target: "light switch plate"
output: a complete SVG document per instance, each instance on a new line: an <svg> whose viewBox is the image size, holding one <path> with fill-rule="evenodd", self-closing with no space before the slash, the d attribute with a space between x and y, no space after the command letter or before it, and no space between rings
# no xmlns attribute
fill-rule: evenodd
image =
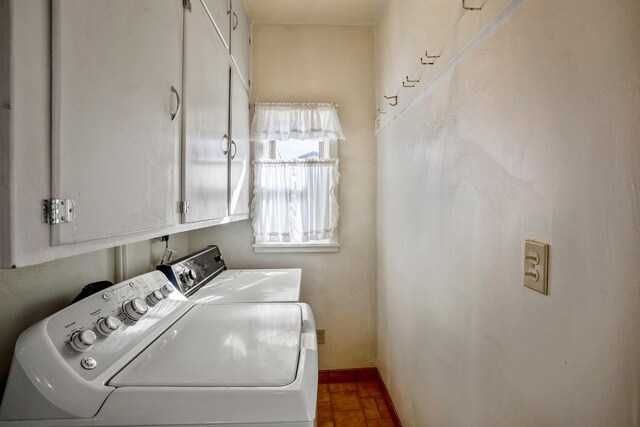
<svg viewBox="0 0 640 427"><path fill-rule="evenodd" d="M525 240L523 285L544 295L548 295L548 261L549 245L544 243L539 242L532 240Z"/></svg>

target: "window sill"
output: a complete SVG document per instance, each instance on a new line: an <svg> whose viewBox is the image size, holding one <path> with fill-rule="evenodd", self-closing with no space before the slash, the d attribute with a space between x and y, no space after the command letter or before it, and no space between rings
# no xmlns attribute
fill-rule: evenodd
<svg viewBox="0 0 640 427"><path fill-rule="evenodd" d="M323 252L327 253L332 252L338 252L340 248L340 243L253 243L254 252L259 253L289 253L296 252L300 253L309 252Z"/></svg>

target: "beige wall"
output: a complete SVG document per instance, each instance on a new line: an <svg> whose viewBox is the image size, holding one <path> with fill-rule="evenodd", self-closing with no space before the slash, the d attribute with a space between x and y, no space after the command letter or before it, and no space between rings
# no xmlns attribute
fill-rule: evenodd
<svg viewBox="0 0 640 427"><path fill-rule="evenodd" d="M253 25L253 59L252 86L254 101L333 102L340 104L339 115L347 140L340 145L340 233L341 247L339 253L255 254L251 246L253 239L249 221L242 222L191 232L188 239L190 252L212 243L219 245L227 263L232 267L302 267L302 298L312 306L318 327L326 330L326 345L320 345L320 369L374 366L375 343L375 142L373 133L374 101L373 28L366 26Z"/></svg>
<svg viewBox="0 0 640 427"><path fill-rule="evenodd" d="M408 109L378 135L378 364L405 426L640 426L640 89L640 2L633 0L517 0L504 3L511 8L496 26L440 73ZM389 81L384 64L403 63L416 52L404 50L398 40L409 39L414 27L394 18L418 10L422 1L389 0L375 33L381 86ZM528 237L551 243L548 297L522 287L523 242ZM446 41L455 44L458 29ZM484 10L468 19L483 19Z"/></svg>

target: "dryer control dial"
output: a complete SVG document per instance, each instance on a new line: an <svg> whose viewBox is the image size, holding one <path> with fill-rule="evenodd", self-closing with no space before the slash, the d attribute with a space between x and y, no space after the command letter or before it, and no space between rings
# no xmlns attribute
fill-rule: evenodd
<svg viewBox="0 0 640 427"><path fill-rule="evenodd" d="M97 330L104 336L108 336L117 330L121 326L122 322L117 318L113 316L105 316L107 317L100 318L97 323Z"/></svg>
<svg viewBox="0 0 640 427"><path fill-rule="evenodd" d="M169 283L165 283L167 284L162 285L160 289L161 294L166 298L167 297L175 290L173 285Z"/></svg>
<svg viewBox="0 0 640 427"><path fill-rule="evenodd" d="M189 279L194 280L198 279L197 278L197 275L195 271L196 270L190 269L187 270L187 275Z"/></svg>
<svg viewBox="0 0 640 427"><path fill-rule="evenodd" d="M71 347L75 350L80 352L84 352L88 350L92 347L96 340L96 334L90 330L86 329L84 330L77 331L71 336L70 343Z"/></svg>
<svg viewBox="0 0 640 427"><path fill-rule="evenodd" d="M159 290L155 290L147 295L147 298L146 298L148 305L152 307L158 304L164 297L163 293Z"/></svg>
<svg viewBox="0 0 640 427"><path fill-rule="evenodd" d="M123 312L126 317L130 320L135 322L141 318L147 313L148 309L148 305L140 298L137 297L127 301L123 304Z"/></svg>

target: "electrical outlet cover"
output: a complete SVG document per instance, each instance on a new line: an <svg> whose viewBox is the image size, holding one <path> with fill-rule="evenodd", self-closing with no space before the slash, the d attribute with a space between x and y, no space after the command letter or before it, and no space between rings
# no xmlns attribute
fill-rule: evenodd
<svg viewBox="0 0 640 427"><path fill-rule="evenodd" d="M548 261L549 245L544 243L539 242L532 240L525 240L523 285L544 295L548 295Z"/></svg>

